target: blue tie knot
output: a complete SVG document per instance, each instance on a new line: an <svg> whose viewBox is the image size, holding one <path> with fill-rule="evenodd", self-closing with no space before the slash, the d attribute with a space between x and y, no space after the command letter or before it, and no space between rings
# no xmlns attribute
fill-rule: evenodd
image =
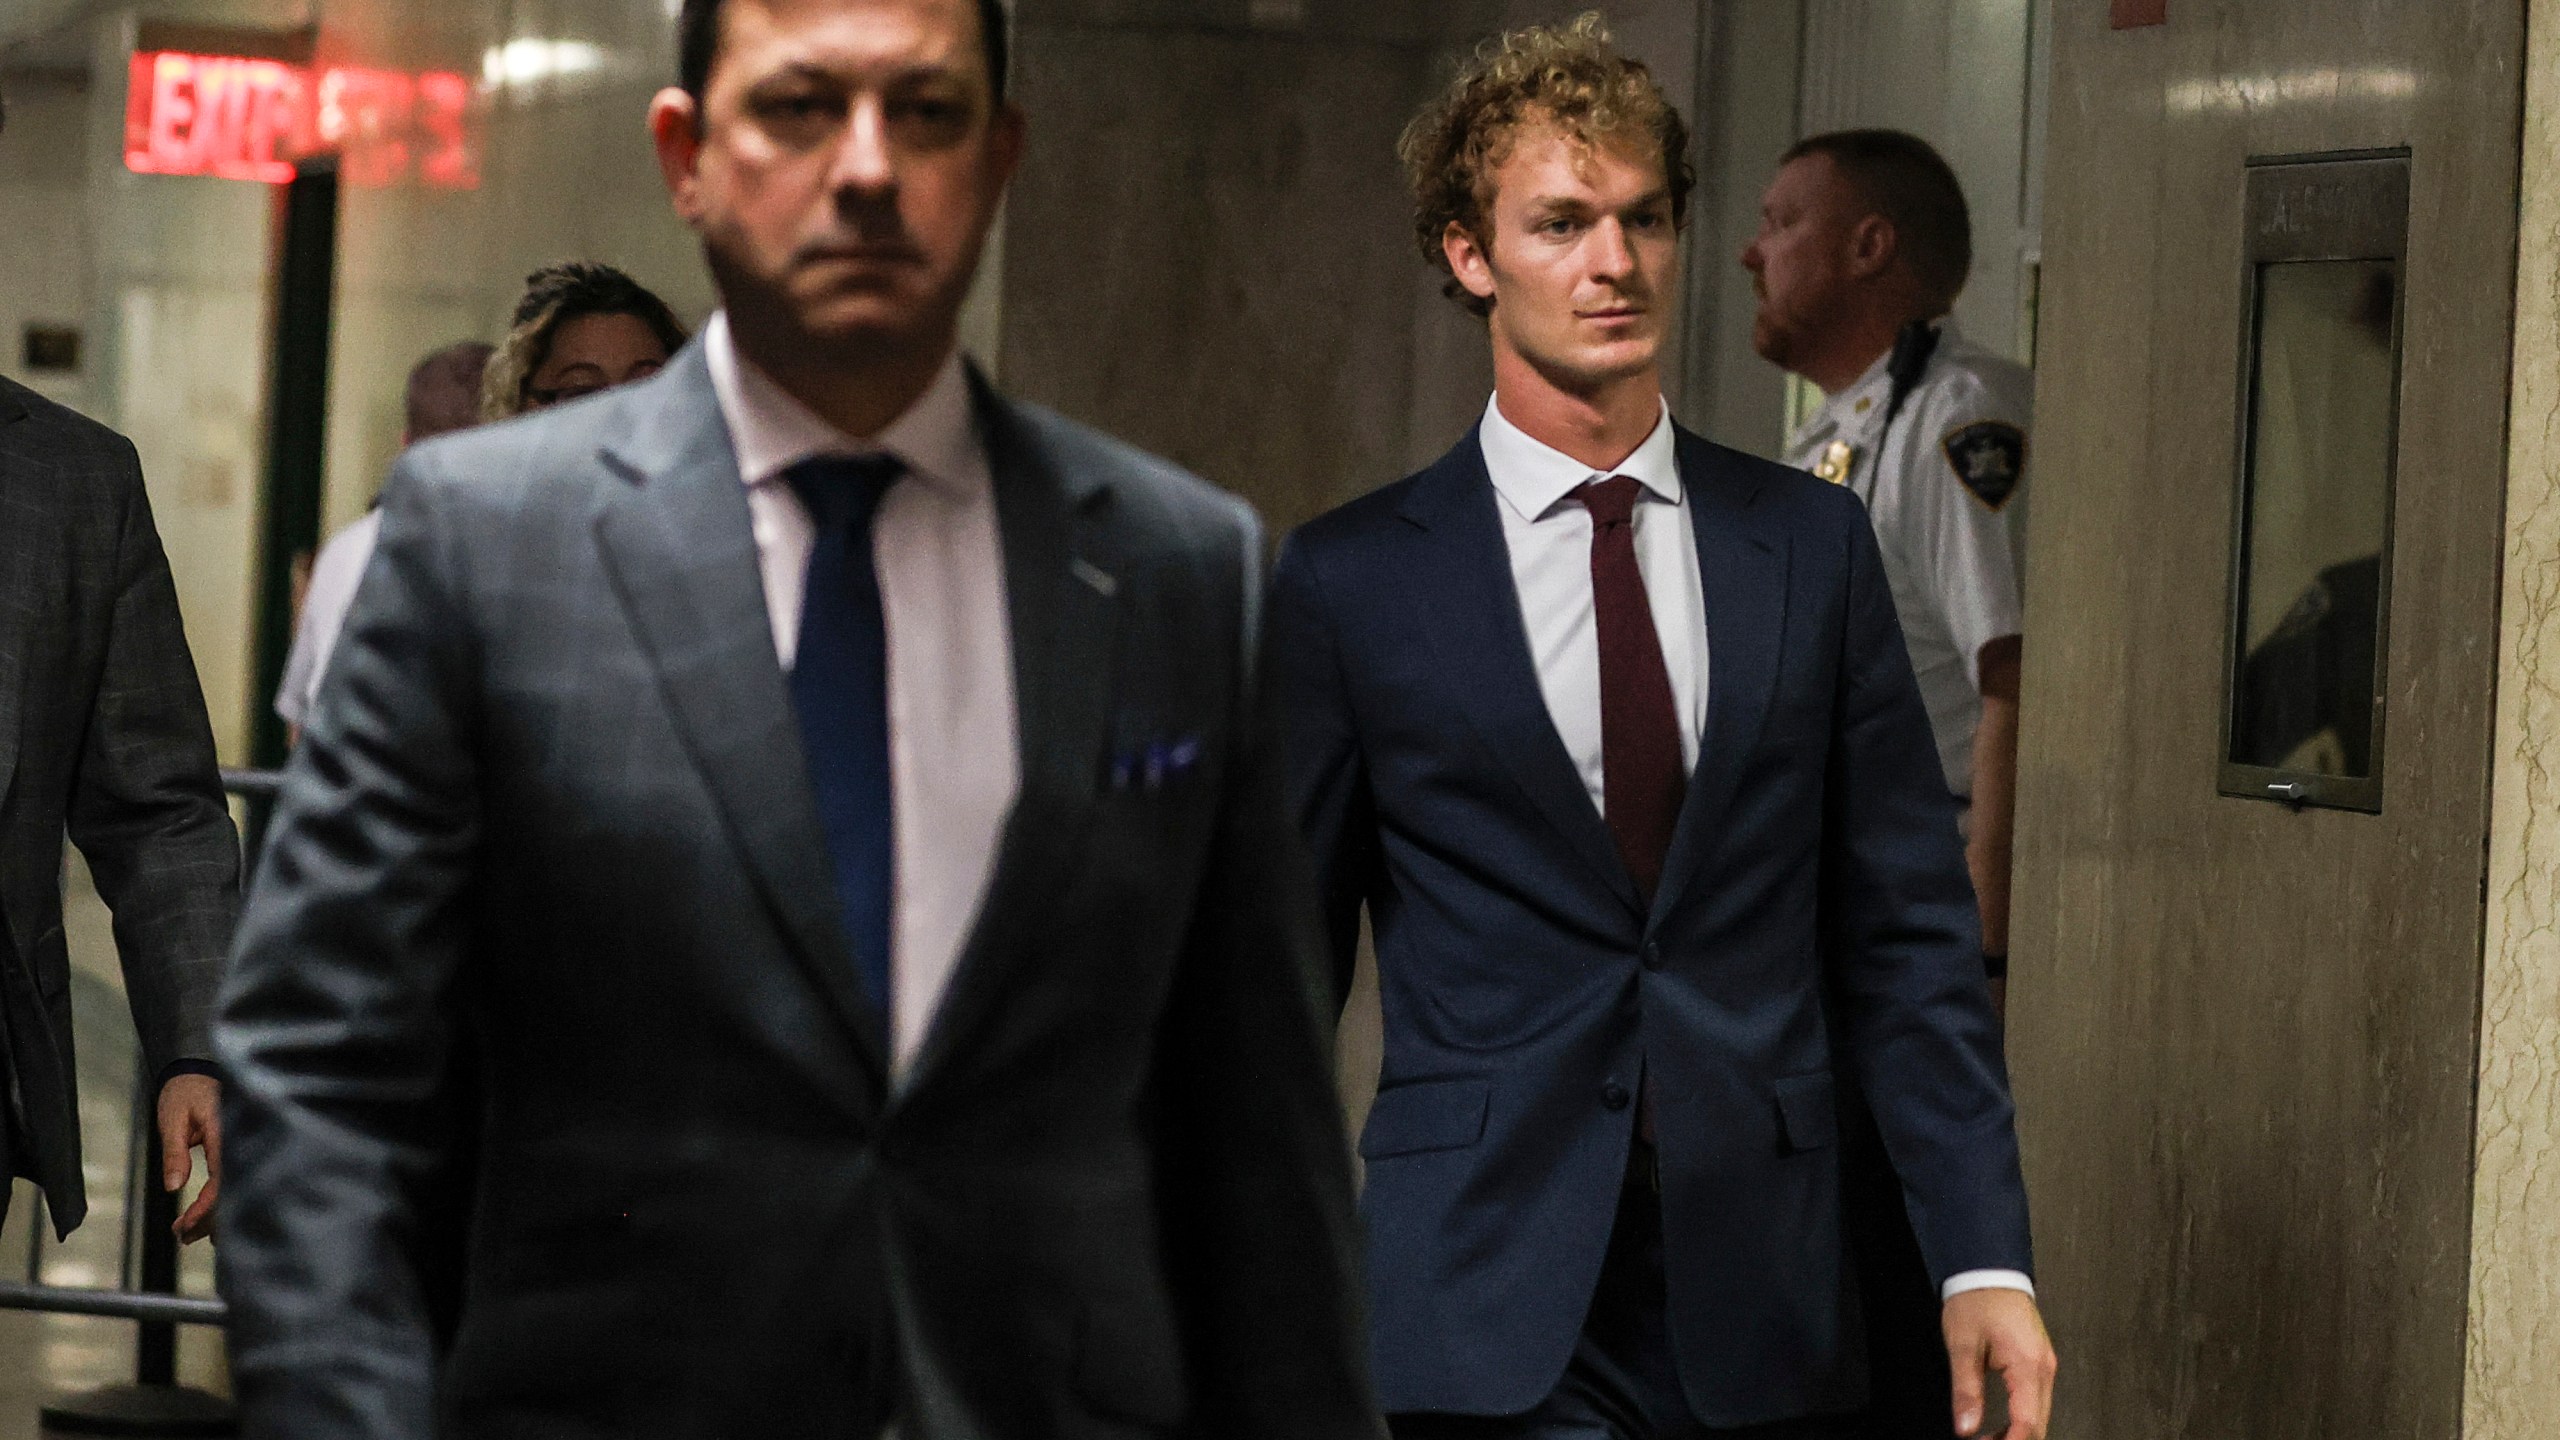
<svg viewBox="0 0 2560 1440"><path fill-rule="evenodd" d="M864 456L821 456L794 465L783 474L808 510L815 526L823 534L838 535L867 531L887 490L907 472L904 464L893 455L877 454Z"/></svg>

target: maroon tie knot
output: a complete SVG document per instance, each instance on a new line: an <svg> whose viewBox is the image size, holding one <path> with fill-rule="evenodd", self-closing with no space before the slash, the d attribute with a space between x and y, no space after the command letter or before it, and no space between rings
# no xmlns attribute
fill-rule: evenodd
<svg viewBox="0 0 2560 1440"><path fill-rule="evenodd" d="M1640 482L1628 476L1616 476L1607 479L1589 482L1579 487L1575 492L1591 515L1596 528L1630 524L1642 490Z"/></svg>

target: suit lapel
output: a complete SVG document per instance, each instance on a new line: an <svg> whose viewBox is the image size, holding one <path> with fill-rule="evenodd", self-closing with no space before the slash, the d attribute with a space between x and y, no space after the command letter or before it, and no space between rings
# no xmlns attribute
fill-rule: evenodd
<svg viewBox="0 0 2560 1440"><path fill-rule="evenodd" d="M1493 488L1477 434L1471 434L1416 482L1401 516L1425 532L1413 549L1411 612L1430 639L1441 675L1471 726L1534 806L1564 838L1597 879L1639 916L1642 909L1634 881L1557 730L1538 682Z"/></svg>
<svg viewBox="0 0 2560 1440"><path fill-rule="evenodd" d="M0 646L0 801L6 800L14 781L26 681L25 662L18 646ZM10 490L14 475L34 460L11 460L14 444L24 439L13 432L31 413L10 381L0 377L0 515L12 514ZM42 614L29 593L38 581L38 572L49 567L22 553L0 568L0 614Z"/></svg>
<svg viewBox="0 0 2560 1440"><path fill-rule="evenodd" d="M811 978L839 1012L881 1080L887 1075L882 1018L861 987L837 909L824 839L786 682L776 656L743 482L698 342L656 380L630 390L622 403L632 432L608 448L605 459L631 483L610 488L594 519L594 531L616 593L657 673L687 750L705 778L735 842Z"/></svg>
<svg viewBox="0 0 2560 1440"><path fill-rule="evenodd" d="M1070 473L1058 466L1028 415L999 396L973 368L972 390L994 480L1015 682L1022 788L1004 829L980 913L912 1068L908 1090L931 1074L1009 991L1004 976L1010 961L1037 951L1036 930L1079 861L1100 785L1116 668L1117 586L1096 532L1112 501L1103 477Z"/></svg>
<svg viewBox="0 0 2560 1440"><path fill-rule="evenodd" d="M1745 763L1757 744L1775 683L1784 641L1788 556L1784 536L1772 536L1750 513L1758 484L1724 452L1684 430L1679 435L1679 463L1696 538L1709 650L1708 719L1697 765L1666 857L1663 882L1652 909L1654 924L1669 915L1702 864L1705 850L1721 826Z"/></svg>

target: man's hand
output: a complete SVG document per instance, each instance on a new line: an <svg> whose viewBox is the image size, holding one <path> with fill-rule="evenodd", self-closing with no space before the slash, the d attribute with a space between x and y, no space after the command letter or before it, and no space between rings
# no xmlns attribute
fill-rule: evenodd
<svg viewBox="0 0 2560 1440"><path fill-rule="evenodd" d="M180 1193L192 1173L191 1150L204 1149L208 1179L194 1201L176 1220L172 1229L183 1243L192 1243L211 1234L221 1177L220 1083L207 1075L183 1074L171 1078L160 1092L157 1120L161 1138L164 1191Z"/></svg>
<svg viewBox="0 0 2560 1440"><path fill-rule="evenodd" d="M1953 1371L1954 1419L1959 1436L1979 1436L1985 1420L1986 1367L2003 1376L2009 1399L2010 1424L2000 1440L2044 1440L2048 1430L2057 1360L2035 1300L2021 1290L1986 1289L1964 1292L1945 1302L1942 1324Z"/></svg>

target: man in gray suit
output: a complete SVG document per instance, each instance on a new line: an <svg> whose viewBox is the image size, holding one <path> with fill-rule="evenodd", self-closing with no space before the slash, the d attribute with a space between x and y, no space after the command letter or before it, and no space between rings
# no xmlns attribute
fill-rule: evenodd
<svg viewBox="0 0 2560 1440"><path fill-rule="evenodd" d="M956 319L1023 133L1002 92L1002 11L994 0L688 0L680 18L684 85L657 98L651 125L679 212L700 232L726 307L660 377L529 419L420 446L392 477L379 547L286 783L225 994L219 1043L235 1078L223 1276L245 1432L256 1436L902 1436L906 1440L1377 1436L1357 1332L1347 1154L1331 1082L1317 947L1250 680L1262 538L1245 507L1161 462L994 392L955 355ZM457 1246L436 1244L457 1161L475 1172Z"/></svg>
<svg viewBox="0 0 2560 1440"><path fill-rule="evenodd" d="M207 713L133 446L119 435L0 377L0 1079L16 1102L0 1108L0 1214L15 1175L40 1185L59 1233L66 1235L86 1217L62 894L65 833L79 847L110 910L145 1073L157 1079L163 1187L175 1191L189 1179L192 1149L203 1149L209 1179L176 1223L183 1240L209 1234L221 1176L219 1092L210 1041L211 1013L237 904L238 842L223 798Z"/></svg>

